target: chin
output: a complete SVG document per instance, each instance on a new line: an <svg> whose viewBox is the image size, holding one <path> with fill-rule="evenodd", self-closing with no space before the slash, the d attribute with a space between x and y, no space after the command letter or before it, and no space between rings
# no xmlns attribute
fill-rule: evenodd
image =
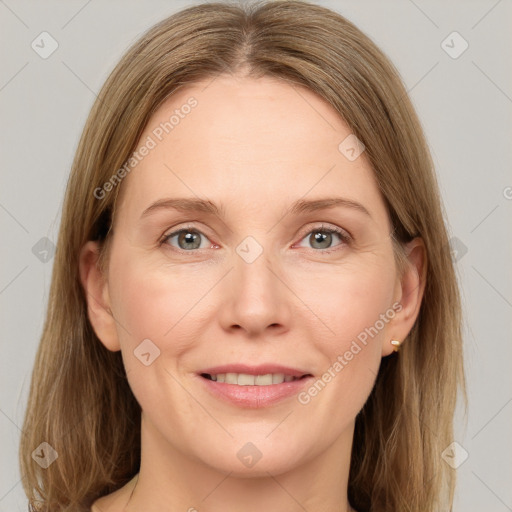
<svg viewBox="0 0 512 512"><path fill-rule="evenodd" d="M276 443L269 443L267 439L267 443L254 441L255 443L248 441L241 443L237 443L236 449L231 447L227 448L220 453L209 453L210 457L205 458L205 453L200 454L203 463L222 473L230 473L231 477L246 478L268 477L270 472L271 475L276 475L288 472L301 464L301 457L291 445L287 450L280 449L276 451Z"/></svg>

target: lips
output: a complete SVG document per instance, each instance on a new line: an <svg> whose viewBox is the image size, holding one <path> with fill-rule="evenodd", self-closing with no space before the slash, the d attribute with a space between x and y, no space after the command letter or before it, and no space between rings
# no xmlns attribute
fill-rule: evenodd
<svg viewBox="0 0 512 512"><path fill-rule="evenodd" d="M304 370L272 364L265 364L254 366L237 364L235 365L226 365L203 369L198 373L201 383L207 391L217 398L229 402L237 407L258 408L269 406L275 404L300 392L313 379L313 375Z"/></svg>

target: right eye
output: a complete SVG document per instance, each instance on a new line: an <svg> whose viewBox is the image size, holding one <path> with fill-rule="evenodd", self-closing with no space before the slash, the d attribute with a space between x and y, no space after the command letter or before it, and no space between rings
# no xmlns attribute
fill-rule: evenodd
<svg viewBox="0 0 512 512"><path fill-rule="evenodd" d="M194 229L188 228L183 228L164 236L160 242L160 245L166 244L176 247L172 242L174 238L177 244L177 249L185 251L190 251L203 248L207 248L208 244L201 246L201 236L208 240L208 239L204 234ZM210 248L212 245L210 241Z"/></svg>

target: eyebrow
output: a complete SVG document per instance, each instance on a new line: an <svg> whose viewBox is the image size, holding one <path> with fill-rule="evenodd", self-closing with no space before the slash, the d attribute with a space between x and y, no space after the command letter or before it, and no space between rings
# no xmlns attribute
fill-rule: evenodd
<svg viewBox="0 0 512 512"><path fill-rule="evenodd" d="M141 219L159 210L175 209L179 211L184 211L201 212L221 217L224 217L224 206L219 207L214 203L210 201L196 198L164 198L158 200L145 209L141 216ZM309 200L300 199L293 203L290 209L290 214L295 214L308 213L324 209L331 209L337 207L343 207L352 209L363 213L371 218L371 214L363 205L355 201L339 197L327 197L319 199Z"/></svg>

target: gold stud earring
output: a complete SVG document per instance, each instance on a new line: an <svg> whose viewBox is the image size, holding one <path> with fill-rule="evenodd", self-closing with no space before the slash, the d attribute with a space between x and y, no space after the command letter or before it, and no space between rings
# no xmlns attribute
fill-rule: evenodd
<svg viewBox="0 0 512 512"><path fill-rule="evenodd" d="M400 348L401 342L397 340L391 340L391 344L392 344L394 348L394 352L398 352Z"/></svg>

